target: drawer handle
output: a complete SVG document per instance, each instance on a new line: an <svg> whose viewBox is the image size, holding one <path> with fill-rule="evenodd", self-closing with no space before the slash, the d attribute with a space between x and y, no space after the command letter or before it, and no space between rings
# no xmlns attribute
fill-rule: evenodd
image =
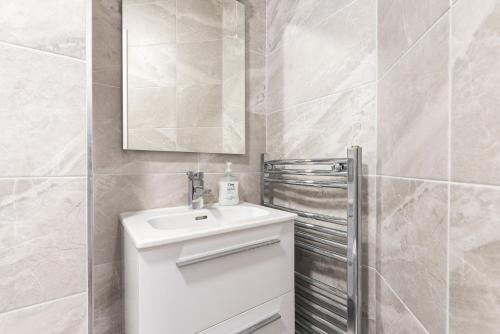
<svg viewBox="0 0 500 334"><path fill-rule="evenodd" d="M280 239L271 239L262 241L250 243L228 248L214 251L179 259L176 263L177 267L181 268L187 266L204 262L231 255L240 253L280 243Z"/></svg>
<svg viewBox="0 0 500 334"><path fill-rule="evenodd" d="M280 319L281 319L281 314L277 313L260 321L243 330L236 333L237 334L251 334L256 332L260 329Z"/></svg>

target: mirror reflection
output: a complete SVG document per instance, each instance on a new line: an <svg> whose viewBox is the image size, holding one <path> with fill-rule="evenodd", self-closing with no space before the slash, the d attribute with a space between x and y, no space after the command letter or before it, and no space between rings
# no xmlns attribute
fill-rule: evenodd
<svg viewBox="0 0 500 334"><path fill-rule="evenodd" d="M131 150L173 151L245 154L245 8L240 2L232 0L123 0L123 79L124 112L123 123L123 148Z"/></svg>

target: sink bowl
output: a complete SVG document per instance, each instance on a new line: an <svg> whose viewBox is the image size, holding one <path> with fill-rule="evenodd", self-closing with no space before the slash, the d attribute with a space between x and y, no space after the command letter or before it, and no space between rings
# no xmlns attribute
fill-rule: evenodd
<svg viewBox="0 0 500 334"><path fill-rule="evenodd" d="M225 206L215 205L206 209L194 210L186 206L125 213L120 215L122 224L126 233L130 236L137 248L144 248L158 246L171 243L223 233L231 232L243 229L292 220L296 215L294 214L248 203L242 203L235 206Z"/></svg>

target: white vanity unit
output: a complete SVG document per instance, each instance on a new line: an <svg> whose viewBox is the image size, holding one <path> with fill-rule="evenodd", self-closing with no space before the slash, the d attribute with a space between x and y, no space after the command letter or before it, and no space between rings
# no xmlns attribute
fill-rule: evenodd
<svg viewBox="0 0 500 334"><path fill-rule="evenodd" d="M255 205L244 203L229 207L216 206L207 209L195 210L185 207L161 209L122 214L124 261L125 334L294 334L294 214Z"/></svg>

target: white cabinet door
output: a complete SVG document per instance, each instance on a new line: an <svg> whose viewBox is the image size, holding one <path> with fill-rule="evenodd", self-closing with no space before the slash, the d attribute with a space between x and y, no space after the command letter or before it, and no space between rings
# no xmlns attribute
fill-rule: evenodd
<svg viewBox="0 0 500 334"><path fill-rule="evenodd" d="M200 332L199 334L294 334L294 293L291 292L284 295L245 312L217 325Z"/></svg>
<svg viewBox="0 0 500 334"><path fill-rule="evenodd" d="M193 334L239 314L293 290L294 239L292 223L288 222L210 237L149 249L141 251L138 267L139 277L139 334Z"/></svg>

